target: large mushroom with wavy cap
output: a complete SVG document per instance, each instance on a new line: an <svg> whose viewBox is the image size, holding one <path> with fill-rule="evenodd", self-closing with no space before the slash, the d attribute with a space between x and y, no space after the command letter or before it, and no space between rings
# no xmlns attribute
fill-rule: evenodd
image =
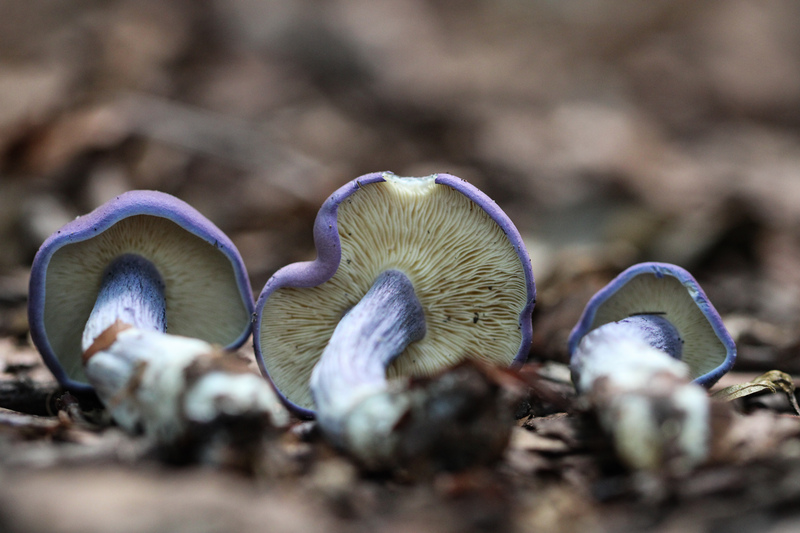
<svg viewBox="0 0 800 533"><path fill-rule="evenodd" d="M361 437L350 430L368 425L350 415L357 411L364 413L367 400L383 407L370 411L381 427L390 428L409 408L395 395L385 399L393 378L404 376L429 376L469 358L497 365L522 364L527 356L531 339L531 314L536 296L530 260L518 231L499 207L482 192L461 179L444 173L420 178L399 177L389 173L374 173L358 178L336 191L321 207L314 226L317 260L289 265L278 271L266 284L257 302L254 338L257 358L262 370L297 414L308 417L316 415L324 432L344 447Z"/></svg>
<svg viewBox="0 0 800 533"><path fill-rule="evenodd" d="M199 405L222 404L232 394L219 388L220 371L209 379L198 379L196 368L220 366L210 363L221 346L235 349L249 337L253 298L243 262L235 246L225 234L193 208L171 195L154 191L132 191L119 196L90 213L65 225L44 242L34 260L30 278L29 317L32 338L48 367L63 387L76 392L95 391L121 425L131 430L143 428L165 442L180 434L188 413L202 411ZM237 371L222 378L251 392L249 396L224 413L217 409L216 414L265 413L273 393L262 380L247 378ZM193 397L195 406L184 403Z"/></svg>
<svg viewBox="0 0 800 533"><path fill-rule="evenodd" d="M733 366L736 355L735 344L717 312L694 277L681 267L666 263L641 263L628 268L591 298L568 341L573 379L578 392L589 397L599 412L601 421L612 435L621 457L633 468L654 469L673 463L682 468L695 466L708 458L712 436L711 415L712 406L703 387L710 387Z"/></svg>

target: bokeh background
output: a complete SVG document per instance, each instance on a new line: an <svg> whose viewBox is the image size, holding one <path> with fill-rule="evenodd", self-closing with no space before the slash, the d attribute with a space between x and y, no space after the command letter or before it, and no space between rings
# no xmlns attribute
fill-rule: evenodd
<svg viewBox="0 0 800 533"><path fill-rule="evenodd" d="M188 201L230 234L245 258L256 294L276 268L314 255L310 229L318 206L336 187L364 173L385 170L411 176L450 171L483 189L507 211L527 239L540 291L538 350L545 356L563 357L563 331L578 313L570 306L552 329L547 322L564 298L584 301L607 276L638 260L675 261L696 273L723 314L746 314L787 326L800 322L800 4L792 0L664 0L472 1L116 0L0 2L0 296L13 304L24 298L28 264L40 243L57 227L123 191L135 188L160 189ZM605 277L586 288L562 284L587 271L605 271ZM24 335L24 316L5 314L0 328Z"/></svg>
<svg viewBox="0 0 800 533"><path fill-rule="evenodd" d="M230 235L245 259L256 295L273 271L288 263L314 257L311 226L318 207L336 188L361 174L384 170L411 176L447 171L466 179L494 198L518 226L529 247L539 290L532 359L565 360L565 338L589 296L616 273L641 259L675 262L694 272L739 341L741 371L800 370L800 125L800 4L795 0L465 0L8 0L0 2L0 331L4 351L28 346L25 306L30 261L43 240L59 226L127 189L144 188L169 192L192 204Z"/></svg>

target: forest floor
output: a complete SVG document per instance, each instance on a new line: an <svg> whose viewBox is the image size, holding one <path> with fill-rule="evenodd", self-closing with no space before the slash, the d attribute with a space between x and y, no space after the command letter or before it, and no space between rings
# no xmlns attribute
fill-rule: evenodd
<svg viewBox="0 0 800 533"><path fill-rule="evenodd" d="M623 269L639 260L667 261L685 266L699 280L738 344L739 360L718 387L746 382L771 369L800 376L800 57L800 6L791 0L690 2L681 0L588 2L578 11L567 2L338 1L321 3L286 0L56 2L0 2L0 528L10 531L415 531L790 531L800 528L800 422L784 392L764 392L735 402L724 454L691 472L634 473L624 468L574 393L567 368L566 340L590 296ZM508 449L497 464L459 472L435 472L418 479L403 472L371 474L325 444L311 424L297 421L289 431L267 439L248 469L167 463L143 438L126 435L91 404L60 391L29 340L26 307L30 263L41 241L63 224L125 190L147 187L171 193L190 203L228 233L244 257L255 293L280 266L314 257L311 227L318 207L335 188L360 175L381 169L412 176L447 171L466 179L494 198L519 228L531 255L538 289L533 344Z"/></svg>

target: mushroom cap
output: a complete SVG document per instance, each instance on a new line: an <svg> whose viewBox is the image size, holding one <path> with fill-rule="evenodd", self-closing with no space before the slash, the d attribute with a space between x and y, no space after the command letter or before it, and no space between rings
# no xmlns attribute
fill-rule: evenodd
<svg viewBox="0 0 800 533"><path fill-rule="evenodd" d="M314 236L318 255L316 260L287 265L268 280L257 302L254 335L255 355L264 375L271 380L288 406L300 417L313 417L313 403L309 387L309 378L341 317L364 296L380 273L388 269L399 269L413 282L415 293L424 308L427 336L409 345L387 370L387 377L409 375L424 376L468 358L507 365L524 363L531 343L531 315L535 300L535 287L529 256L519 233L505 213L489 197L463 180L444 173L421 178L402 178L387 172L367 174L341 187L326 200L315 219Z"/></svg>
<svg viewBox="0 0 800 533"><path fill-rule="evenodd" d="M695 382L707 387L712 385L733 366L736 356L735 343L725 327L719 315L695 279L683 268L667 263L648 262L634 265L624 271L591 298L585 308L582 316L570 334L568 345L570 355L574 354L582 338L589 332L605 324L618 321L634 315L651 314L663 316L677 329L684 342L681 360L686 363Z"/></svg>
<svg viewBox="0 0 800 533"><path fill-rule="evenodd" d="M113 259L123 254L136 254L152 261L165 283L167 327L169 333L196 338L231 348L241 346L250 334L250 321L254 305L252 292L243 262L236 247L223 232L191 206L168 194L156 191L131 191L118 196L95 210L68 223L45 241L34 258L30 278L28 315L32 339L48 367L62 386L74 391L91 391L82 369L81 335L96 300L104 270Z"/></svg>

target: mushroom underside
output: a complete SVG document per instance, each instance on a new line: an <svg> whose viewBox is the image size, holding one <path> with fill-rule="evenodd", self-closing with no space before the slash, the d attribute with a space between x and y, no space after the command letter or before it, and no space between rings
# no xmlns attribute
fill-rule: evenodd
<svg viewBox="0 0 800 533"><path fill-rule="evenodd" d="M261 357L272 381L290 402L302 408L313 409L313 403L308 384L312 372L342 316L360 301L381 273L388 270L398 270L408 277L423 308L427 330L425 338L411 344L392 362L386 374L390 378L403 375L427 376L467 358L476 358L488 363L508 365L519 352L522 339L520 316L528 303L525 269L516 250L498 224L479 206L460 192L430 180L421 179L412 186L400 181L385 181L362 186L339 202L336 221L341 257L334 275L324 283L308 288L284 286L271 293L262 310L259 334Z"/></svg>
<svg viewBox="0 0 800 533"><path fill-rule="evenodd" d="M414 293L413 285L404 273L394 270L382 272L365 296L342 318L312 373L310 385L317 411L318 420L323 430L337 442L341 441L342 429L351 410L367 397L385 391L387 387L386 368L410 344L424 338L426 330L425 317L420 303Z"/></svg>
<svg viewBox="0 0 800 533"><path fill-rule="evenodd" d="M82 338L82 350L84 354L109 327L118 323L143 329L165 333L167 327L166 316L166 303L163 280L153 264L139 255L125 254L112 261L104 273L95 304L84 328Z"/></svg>
<svg viewBox="0 0 800 533"><path fill-rule="evenodd" d="M78 381L85 381L81 360L83 330L95 304L106 269L116 258L128 254L142 257L154 265L163 281L169 332L202 339L222 346L234 343L243 335L249 324L249 310L239 290L233 265L227 256L212 244L193 234L167 218L147 215L136 215L121 220L92 238L63 245L54 252L47 267L43 321L48 343L69 378Z"/></svg>
<svg viewBox="0 0 800 533"><path fill-rule="evenodd" d="M689 288L685 287L677 278L670 276L659 277L647 274L641 274L631 279L597 307L589 332L603 325L640 315L658 316L668 321L675 329L683 341L681 360L688 365L692 379L701 376L722 365L727 355L727 349L714 330L708 318L702 311L693 298Z"/></svg>

